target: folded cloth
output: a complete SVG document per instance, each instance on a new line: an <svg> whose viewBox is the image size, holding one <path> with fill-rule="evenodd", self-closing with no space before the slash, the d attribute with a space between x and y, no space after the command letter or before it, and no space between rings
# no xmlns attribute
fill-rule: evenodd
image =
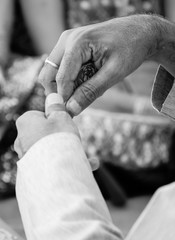
<svg viewBox="0 0 175 240"><path fill-rule="evenodd" d="M161 66L160 66L156 75L152 93L152 101L154 108L160 112L161 113L170 117L174 120L175 120L175 88L174 77L165 69Z"/></svg>

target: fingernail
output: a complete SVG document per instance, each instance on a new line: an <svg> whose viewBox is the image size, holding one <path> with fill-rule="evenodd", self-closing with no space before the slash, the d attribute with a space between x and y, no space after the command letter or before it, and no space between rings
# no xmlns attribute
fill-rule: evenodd
<svg viewBox="0 0 175 240"><path fill-rule="evenodd" d="M72 100L69 100L71 101L67 103L67 107L68 111L69 111L75 115L75 116L79 114L82 110L81 106L77 103L77 100L76 102L73 98Z"/></svg>

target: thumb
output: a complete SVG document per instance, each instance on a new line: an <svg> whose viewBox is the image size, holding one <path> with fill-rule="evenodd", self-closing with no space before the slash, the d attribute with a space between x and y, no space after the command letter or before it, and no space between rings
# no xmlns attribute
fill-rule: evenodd
<svg viewBox="0 0 175 240"><path fill-rule="evenodd" d="M79 139L80 137L80 136L79 132L70 115L66 110L65 106L63 102L63 98L58 94L56 93L52 93L47 96L45 104L45 115L48 120L50 119L52 124L51 125L51 129L52 127L55 129L54 132L66 132L75 134ZM55 128L54 126L55 124Z"/></svg>
<svg viewBox="0 0 175 240"><path fill-rule="evenodd" d="M103 65L101 69L93 75L90 79L86 81L77 88L67 103L66 106L67 111L73 116L75 116L79 114L80 113L99 97L109 88L115 83L114 64L112 61L108 61L105 65Z"/></svg>
<svg viewBox="0 0 175 240"><path fill-rule="evenodd" d="M45 114L47 118L49 118L56 114L57 113L61 111L66 112L65 106L64 103L62 96L56 93L52 93L50 94L46 97L45 106Z"/></svg>

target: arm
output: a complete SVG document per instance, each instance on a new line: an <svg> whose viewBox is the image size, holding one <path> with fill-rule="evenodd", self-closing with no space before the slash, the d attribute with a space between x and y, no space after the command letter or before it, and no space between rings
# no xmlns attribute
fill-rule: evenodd
<svg viewBox="0 0 175 240"><path fill-rule="evenodd" d="M158 239L165 240L163 239L173 240L175 235L174 223L175 219L175 209L174 205L175 197L175 184L174 182L172 183L162 187L157 190L144 210L131 229L126 238L126 240L138 240L142 239L147 240Z"/></svg>
<svg viewBox="0 0 175 240"><path fill-rule="evenodd" d="M22 7L24 15L28 28L37 50L38 54L49 53L53 47L56 43L57 40L61 34L65 29L64 14L64 10L63 1L61 0L27 0L20 0L21 2Z"/></svg>
<svg viewBox="0 0 175 240"><path fill-rule="evenodd" d="M106 205L91 172L90 166L82 148L81 143L77 136L67 133L59 133L48 136L36 143L18 163L17 185L16 188L18 202L26 234L28 240L38 239L46 240L50 239L55 240L59 239L64 240L72 240L97 239L101 240L104 239L113 240L122 239L120 231L113 225Z"/></svg>
<svg viewBox="0 0 175 240"><path fill-rule="evenodd" d="M162 18L158 19L155 18L155 26L157 30L157 42L153 55L150 57L154 60L159 63L163 66L175 77L175 23L171 22L168 21Z"/></svg>
<svg viewBox="0 0 175 240"><path fill-rule="evenodd" d="M55 240L59 239L64 240L77 240L106 239L113 240L122 239L120 231L113 225L106 205L98 187L93 177L89 163L86 157L80 141L78 131L71 118L65 111L64 105L60 104L55 104L55 98L52 99L53 105L49 107L50 98L48 97L46 103L46 118L44 113L36 111L32 111L25 114L17 120L18 137L15 143L15 148L19 156L23 157L18 163L16 191L20 210L26 234L28 240L46 240L50 239Z"/></svg>

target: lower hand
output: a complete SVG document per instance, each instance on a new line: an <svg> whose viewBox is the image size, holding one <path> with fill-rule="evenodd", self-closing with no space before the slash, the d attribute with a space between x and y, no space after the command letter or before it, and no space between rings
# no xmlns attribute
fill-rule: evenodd
<svg viewBox="0 0 175 240"><path fill-rule="evenodd" d="M18 118L16 123L18 134L17 138L14 145L15 149L15 150L18 154L19 158L22 158L27 151L38 141L44 137L51 134L56 133L62 133L60 132L70 133L74 134L79 137L79 133L77 128L70 116L65 110L65 108L63 104L55 104L53 105L48 105L47 113L48 113L46 118L46 116L43 112L35 111L29 111L25 113L20 117Z"/></svg>
<svg viewBox="0 0 175 240"><path fill-rule="evenodd" d="M61 132L74 134L80 138L79 132L77 128L69 114L65 110L65 106L62 104L52 104L49 99L53 100L52 96L50 99L50 94L46 100L46 116L43 112L35 111L29 111L24 114L20 117L18 119L16 123L18 134L17 138L14 144L15 151L17 152L19 159L23 157L28 150L38 141L44 137L51 134L56 133L61 133ZM93 171L99 168L99 159L94 158L89 159L91 167Z"/></svg>

